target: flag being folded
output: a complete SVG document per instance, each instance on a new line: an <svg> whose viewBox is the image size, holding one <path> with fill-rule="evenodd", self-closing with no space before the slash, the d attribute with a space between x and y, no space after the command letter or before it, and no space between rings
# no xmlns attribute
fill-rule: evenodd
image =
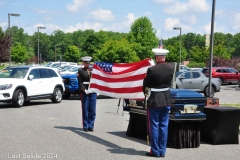
<svg viewBox="0 0 240 160"><path fill-rule="evenodd" d="M139 62L129 63L114 63L96 62L94 63L92 72L92 76L90 80L90 89L89 87L90 92L95 92L101 95L103 95L111 97L127 99L144 99L143 89L142 91L143 80L145 77L147 70L150 66L154 64L154 62L150 59L146 59Z"/></svg>

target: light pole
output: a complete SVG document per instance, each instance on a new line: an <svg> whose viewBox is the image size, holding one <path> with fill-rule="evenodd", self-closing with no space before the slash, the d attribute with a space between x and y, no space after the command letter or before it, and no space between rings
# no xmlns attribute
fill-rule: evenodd
<svg viewBox="0 0 240 160"><path fill-rule="evenodd" d="M39 29L46 29L46 27L38 27L38 65L39 63L39 57L40 59L39 54Z"/></svg>
<svg viewBox="0 0 240 160"><path fill-rule="evenodd" d="M19 17L20 15L21 14L8 13L8 25L9 39L10 37L10 16L15 16ZM9 48L9 66L11 66L11 48Z"/></svg>
<svg viewBox="0 0 240 160"><path fill-rule="evenodd" d="M55 44L55 63L56 61L56 46L58 46L58 44Z"/></svg>
<svg viewBox="0 0 240 160"><path fill-rule="evenodd" d="M181 27L175 27L172 29L176 30L180 30L180 66L181 64Z"/></svg>
<svg viewBox="0 0 240 160"><path fill-rule="evenodd" d="M40 54L40 65L42 62L42 54Z"/></svg>
<svg viewBox="0 0 240 160"><path fill-rule="evenodd" d="M211 88L212 84L211 86L212 82L212 71L213 55L213 51L214 45L213 47L214 43L213 45L214 41L214 29L215 13L215 0L213 0L212 3L212 9L211 24L211 32L210 36L211 34L210 43L210 57L209 72L209 80L208 87L209 85L208 91L209 93L207 97L211 97L212 87Z"/></svg>

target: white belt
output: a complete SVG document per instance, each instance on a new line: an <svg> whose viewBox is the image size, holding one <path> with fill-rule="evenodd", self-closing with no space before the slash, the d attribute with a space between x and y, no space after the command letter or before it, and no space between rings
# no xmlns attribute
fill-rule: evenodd
<svg viewBox="0 0 240 160"><path fill-rule="evenodd" d="M83 82L83 84L89 84L89 82Z"/></svg>
<svg viewBox="0 0 240 160"><path fill-rule="evenodd" d="M160 92L169 90L169 88L160 88L162 89L155 88L151 88L150 87L151 91L158 92Z"/></svg>

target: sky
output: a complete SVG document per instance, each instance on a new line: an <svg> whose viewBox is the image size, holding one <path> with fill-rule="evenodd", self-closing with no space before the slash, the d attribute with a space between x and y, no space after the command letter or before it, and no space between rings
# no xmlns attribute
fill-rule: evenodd
<svg viewBox="0 0 240 160"><path fill-rule="evenodd" d="M39 29L40 32L50 35L56 30L60 30L66 33L81 30L92 29L97 32L100 30L118 32L128 33L133 22L138 18L146 16L150 20L158 38L167 39L180 35L180 30L173 30L174 27L181 27L181 34L194 33L203 35L212 33L211 32L212 4L214 0L0 0L0 25L4 31L8 28L8 14L11 13L20 14L20 17L10 16L10 26L17 26L24 29L24 33L31 35L38 31L38 27L46 27L46 29ZM214 32L230 33L234 35L240 31L240 0L216 0L215 7L215 15Z"/></svg>

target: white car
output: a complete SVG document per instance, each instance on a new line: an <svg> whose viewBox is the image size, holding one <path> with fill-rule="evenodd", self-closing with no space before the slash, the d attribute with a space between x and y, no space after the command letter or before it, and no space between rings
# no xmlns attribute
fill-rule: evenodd
<svg viewBox="0 0 240 160"><path fill-rule="evenodd" d="M184 65L180 65L180 72L190 71L191 69Z"/></svg>
<svg viewBox="0 0 240 160"><path fill-rule="evenodd" d="M42 99L51 99L53 103L60 103L62 99L65 89L63 81L60 75L55 69L47 67L35 66L19 66L17 67L9 67L4 70L0 73L0 102L12 102L13 107L20 107L29 102L33 100Z"/></svg>

